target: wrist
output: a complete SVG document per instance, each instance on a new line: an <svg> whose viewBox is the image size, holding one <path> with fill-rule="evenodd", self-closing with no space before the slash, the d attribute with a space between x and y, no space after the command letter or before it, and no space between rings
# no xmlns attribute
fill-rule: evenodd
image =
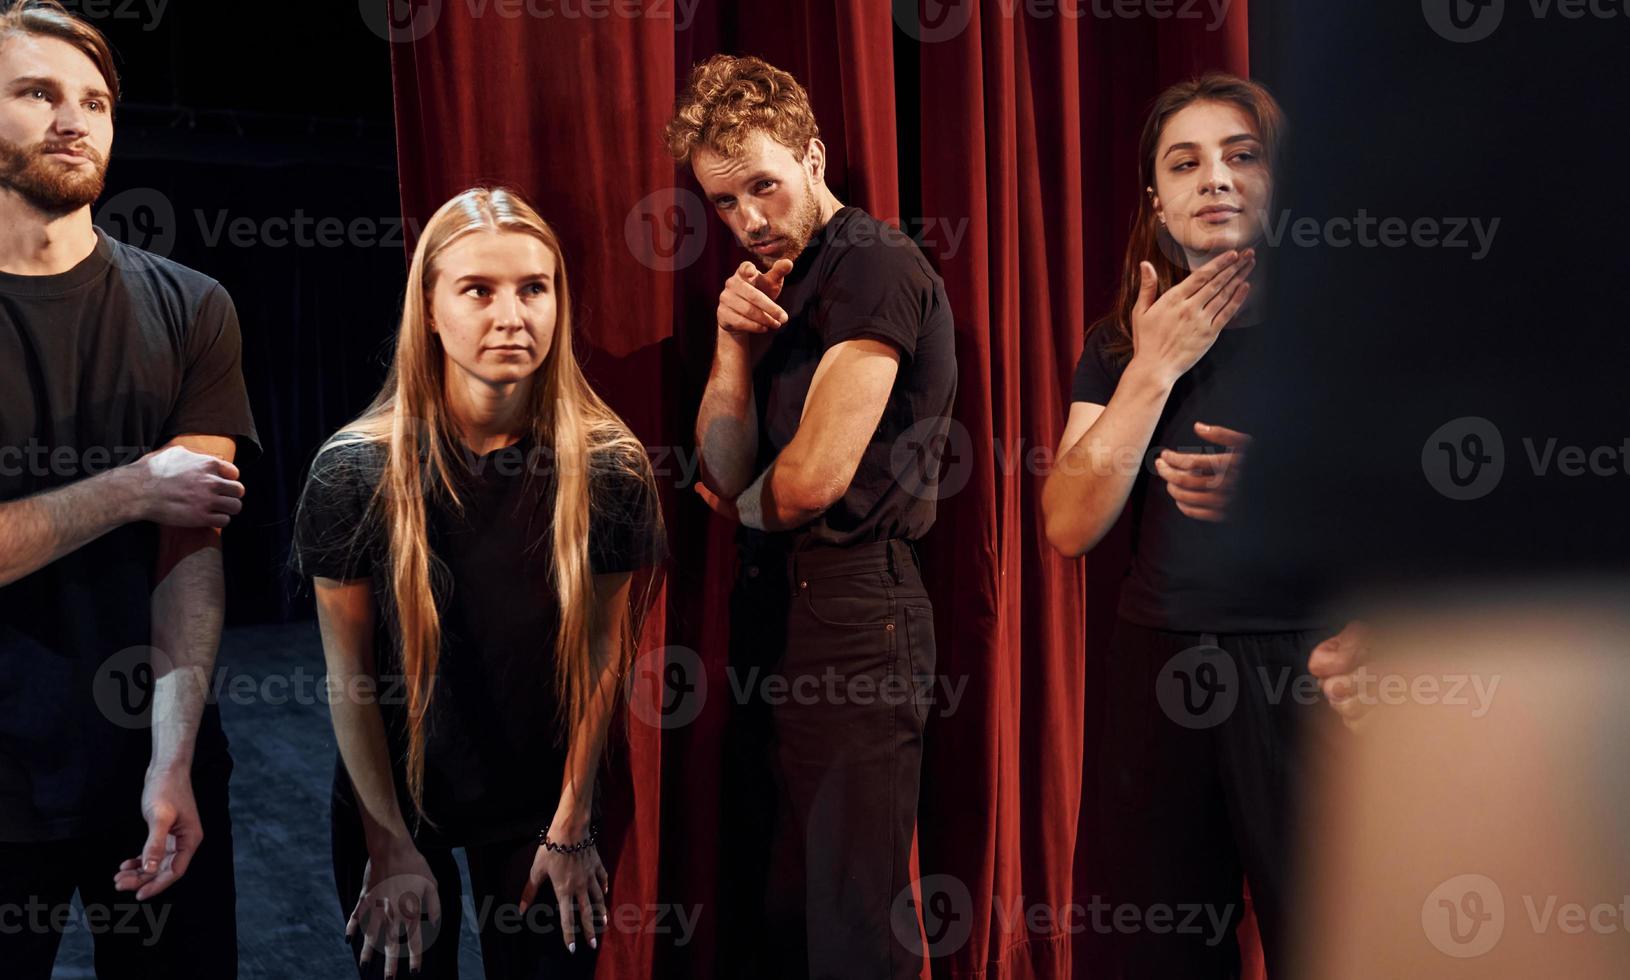
<svg viewBox="0 0 1630 980"><path fill-rule="evenodd" d="M570 844L586 838L589 834L592 822L590 813L587 808L573 807L569 809L558 811L547 828L548 835L554 842Z"/></svg>
<svg viewBox="0 0 1630 980"><path fill-rule="evenodd" d="M1144 357L1134 354L1123 375L1123 381L1153 394L1169 394L1179 374L1172 371L1168 365L1160 363L1151 357Z"/></svg>
<svg viewBox="0 0 1630 980"><path fill-rule="evenodd" d="M113 500L117 509L117 516L121 523L132 523L148 519L147 488L150 482L147 475L146 456L132 463L106 471L105 477L111 484L109 498Z"/></svg>
<svg viewBox="0 0 1630 980"><path fill-rule="evenodd" d="M405 826L394 828L376 827L366 833L366 848L370 856L382 859L402 856L417 852L416 846Z"/></svg>

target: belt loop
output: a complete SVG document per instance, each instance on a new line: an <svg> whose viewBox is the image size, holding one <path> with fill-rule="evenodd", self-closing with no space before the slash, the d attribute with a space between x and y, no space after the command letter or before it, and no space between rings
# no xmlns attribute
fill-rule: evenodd
<svg viewBox="0 0 1630 980"><path fill-rule="evenodd" d="M903 581L903 576L897 550L900 543L899 539L892 539L887 540L887 559L889 573L896 585Z"/></svg>
<svg viewBox="0 0 1630 980"><path fill-rule="evenodd" d="M795 596L801 592L801 582L799 577L798 558L797 552L789 552L786 556L786 569L788 581L790 588L790 595Z"/></svg>

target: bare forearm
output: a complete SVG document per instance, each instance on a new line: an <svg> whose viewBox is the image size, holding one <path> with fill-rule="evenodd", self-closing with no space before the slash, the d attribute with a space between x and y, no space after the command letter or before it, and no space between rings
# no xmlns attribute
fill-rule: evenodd
<svg viewBox="0 0 1630 980"><path fill-rule="evenodd" d="M9 584L78 549L119 526L139 519L138 494L131 484L134 472L123 466L48 492L0 504L0 585Z"/></svg>
<svg viewBox="0 0 1630 980"><path fill-rule="evenodd" d="M190 771L200 721L207 699L218 649L224 613L224 582L218 534L210 528L185 531L166 529L161 545L161 576L151 595L153 662L155 680L151 732L151 767L156 770Z"/></svg>
<svg viewBox="0 0 1630 980"><path fill-rule="evenodd" d="M371 675L338 675L330 671L329 683L342 694L335 698L331 710L336 739L345 768L355 791L368 850L374 852L409 844L411 837L397 799L391 772L390 756L382 717L371 696L375 686Z"/></svg>
<svg viewBox="0 0 1630 980"><path fill-rule="evenodd" d="M552 828L574 841L586 835L590 821L596 773L603 751L619 681L616 670L607 667L601 673L589 710L569 735L566 770Z"/></svg>
<svg viewBox="0 0 1630 980"><path fill-rule="evenodd" d="M1104 411L1082 437L1060 457L1044 485L1042 501L1047 537L1055 548L1075 557L1093 548L1114 525L1129 498L1173 383L1160 373L1135 362L1129 365Z"/></svg>
<svg viewBox="0 0 1630 980"><path fill-rule="evenodd" d="M364 580L335 587L318 584L318 615L327 669L332 721L341 758L354 788L369 852L406 845L411 840L396 795L383 720L378 707L378 688L373 651L373 615L370 587Z"/></svg>
<svg viewBox="0 0 1630 980"><path fill-rule="evenodd" d="M716 353L698 414L696 437L707 474L707 483L721 496L734 497L743 491L754 478L758 439L756 403L752 379L752 359L746 347L722 329L718 331Z"/></svg>

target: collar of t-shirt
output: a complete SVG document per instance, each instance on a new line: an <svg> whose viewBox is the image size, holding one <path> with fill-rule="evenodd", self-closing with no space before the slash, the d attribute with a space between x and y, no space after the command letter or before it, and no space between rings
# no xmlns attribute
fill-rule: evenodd
<svg viewBox="0 0 1630 980"><path fill-rule="evenodd" d="M97 242L93 251L73 267L61 273L41 276L20 275L0 272L0 293L16 296L33 297L44 297L69 294L92 284L106 273L113 264L115 243L98 227L96 231Z"/></svg>

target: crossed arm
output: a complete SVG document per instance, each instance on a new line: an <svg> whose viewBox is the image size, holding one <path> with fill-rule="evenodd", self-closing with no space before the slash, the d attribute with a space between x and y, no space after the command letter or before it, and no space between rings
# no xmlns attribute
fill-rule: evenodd
<svg viewBox="0 0 1630 980"><path fill-rule="evenodd" d="M813 376L795 436L762 473L744 487L739 474L750 473L757 446L756 424L720 424L719 418L752 420L750 363L722 377L718 358L698 423L698 435L707 472L705 481L697 484L698 493L719 513L763 530L789 530L806 524L837 502L846 492L885 409L898 372L900 355L896 347L879 340L864 338L838 343L825 352ZM732 417L708 413L710 395L717 398L716 381L721 391L744 385L747 395L735 405L745 411Z"/></svg>

